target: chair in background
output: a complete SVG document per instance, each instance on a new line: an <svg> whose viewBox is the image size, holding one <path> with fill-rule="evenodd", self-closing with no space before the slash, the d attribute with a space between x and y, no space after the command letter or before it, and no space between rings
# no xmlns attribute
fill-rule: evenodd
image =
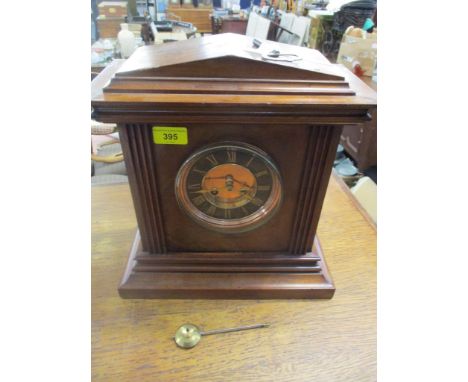
<svg viewBox="0 0 468 382"><path fill-rule="evenodd" d="M292 25L291 30L294 35L299 36L299 38L295 43L294 45L301 46L303 46L308 41L311 19L308 17L301 16L299 17L295 17L295 18Z"/></svg>
<svg viewBox="0 0 468 382"><path fill-rule="evenodd" d="M281 17L277 34L276 41L283 43L289 44L293 44L299 37L291 33L292 28L296 15L292 13L281 12L280 13ZM290 33L285 33L287 31Z"/></svg>
<svg viewBox="0 0 468 382"><path fill-rule="evenodd" d="M250 37L262 39L267 39L270 28L271 21L253 12L250 12L249 19L247 24L246 35Z"/></svg>
<svg viewBox="0 0 468 382"><path fill-rule="evenodd" d="M282 43L286 43L291 45L302 46L307 42L309 36L310 24L311 19L307 17L297 17L294 13L289 13L281 12L281 19L279 24L278 33L276 40Z"/></svg>
<svg viewBox="0 0 468 382"><path fill-rule="evenodd" d="M213 15L211 15L212 34L219 34L221 31L222 25L222 21L221 17Z"/></svg>
<svg viewBox="0 0 468 382"><path fill-rule="evenodd" d="M119 139L115 124L105 124L94 121L91 122L91 132L92 136L107 137L99 143L92 139L91 154L91 180L93 185L100 184L107 184L124 183L128 181L126 168Z"/></svg>

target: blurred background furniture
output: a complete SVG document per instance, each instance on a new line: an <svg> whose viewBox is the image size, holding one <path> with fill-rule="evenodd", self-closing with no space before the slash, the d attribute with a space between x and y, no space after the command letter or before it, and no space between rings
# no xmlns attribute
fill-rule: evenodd
<svg viewBox="0 0 468 382"><path fill-rule="evenodd" d="M270 30L270 26L271 22L270 20L255 13L251 11L248 21L245 34L250 37L262 39L267 39Z"/></svg>
<svg viewBox="0 0 468 382"><path fill-rule="evenodd" d="M358 180L355 186L351 187L351 191L354 196L375 224L377 221L377 186L369 177L365 176Z"/></svg>
<svg viewBox="0 0 468 382"><path fill-rule="evenodd" d="M219 16L211 15L212 27L212 34L225 33L229 33L246 34L248 18L232 15Z"/></svg>
<svg viewBox="0 0 468 382"><path fill-rule="evenodd" d="M336 62L337 57L342 37L347 28L350 26L362 27L367 18L374 19L376 12L377 4L376 0L358 0L343 5L339 11L334 14L332 27L329 33L327 44L327 53L326 57L332 62ZM375 20L375 26L376 24L376 18Z"/></svg>
<svg viewBox="0 0 468 382"><path fill-rule="evenodd" d="M281 12L280 15L281 16L277 30L274 40L283 43L300 46L304 46L309 38L309 33L311 18L302 16L299 17L292 13Z"/></svg>
<svg viewBox="0 0 468 382"><path fill-rule="evenodd" d="M126 168L118 135L115 124L107 123L102 123L91 120L91 181L93 185L98 184L122 183L128 181ZM91 93L92 95L102 91L102 87L110 78L113 71L113 66L121 64L122 60L115 60L101 71L107 75L98 77L91 81Z"/></svg>
<svg viewBox="0 0 468 382"><path fill-rule="evenodd" d="M295 14L278 11L274 17L270 18L254 12L250 12L245 33L247 36L262 39L266 39L292 45L302 46L306 46L309 40L311 19L309 17L301 16L296 16Z"/></svg>
<svg viewBox="0 0 468 382"><path fill-rule="evenodd" d="M127 15L127 1L102 1L97 5L98 13L96 20L99 33L99 38L115 38L120 30L120 24L125 23L125 19Z"/></svg>
<svg viewBox="0 0 468 382"><path fill-rule="evenodd" d="M361 126L351 125L343 127L340 143L356 163L359 170L362 172L372 166L377 166L377 107L371 113L372 119ZM362 76L361 80L374 90L377 91L377 83L373 81L371 77Z"/></svg>
<svg viewBox="0 0 468 382"><path fill-rule="evenodd" d="M199 33L211 33L212 29L211 18L211 14L213 10L212 6L208 6L200 4L196 9L193 5L179 6L171 2L167 10L167 19L175 18L182 21L193 24L194 27L196 27Z"/></svg>
<svg viewBox="0 0 468 382"><path fill-rule="evenodd" d="M100 184L123 183L128 181L126 167L123 158L122 150L115 124L107 124L91 121L91 132L92 136L91 145L91 177L92 184Z"/></svg>
<svg viewBox="0 0 468 382"><path fill-rule="evenodd" d="M377 25L377 21L376 16L377 8L376 0L359 0L343 4L339 10L321 10L312 9L308 11L308 15L311 19L310 37L308 46L313 49L316 49L323 53L331 62L336 62L338 53L343 35L346 30L349 26L353 26L361 28L368 18L373 19L375 26Z"/></svg>
<svg viewBox="0 0 468 382"><path fill-rule="evenodd" d="M173 41L177 41L184 40L195 37L198 31L196 27L191 23L181 21L173 20L165 20L162 22L154 22L154 26L157 31L154 36L154 44L159 44Z"/></svg>

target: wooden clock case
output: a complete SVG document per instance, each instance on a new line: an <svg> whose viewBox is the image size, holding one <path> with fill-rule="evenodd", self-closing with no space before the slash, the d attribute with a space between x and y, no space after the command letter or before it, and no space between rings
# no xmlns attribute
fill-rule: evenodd
<svg viewBox="0 0 468 382"><path fill-rule="evenodd" d="M375 93L342 66L330 64L318 51L265 41L259 52L275 49L300 56L302 60L293 62L266 61L252 46L252 38L233 34L220 34L197 39L139 48L127 61L114 65L110 72L100 74L113 79L92 96L93 115L98 121L118 123L139 230L134 241L119 293L124 298L332 298L335 289L315 234L342 127L363 123L369 119L368 110L376 104ZM196 150L208 144L223 141L245 142L260 148L273 158L282 175L284 196L280 209L266 224L254 230L238 234L219 233L200 226L179 209L174 192L174 183L179 167ZM152 126L182 126L188 129L188 145L162 145L153 143Z"/></svg>

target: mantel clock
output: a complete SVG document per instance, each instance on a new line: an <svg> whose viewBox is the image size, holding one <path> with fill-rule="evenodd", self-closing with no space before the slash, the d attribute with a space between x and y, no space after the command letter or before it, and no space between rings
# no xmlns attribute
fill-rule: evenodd
<svg viewBox="0 0 468 382"><path fill-rule="evenodd" d="M128 60L115 62L95 79L92 100L95 119L118 124L139 229L135 238L119 292L125 298L331 298L335 290L316 235L319 218L342 127L362 123L369 119L369 110L376 105L375 93L341 65L330 64L318 51L266 41L256 50L250 37L232 34L222 34L184 41L139 48ZM269 59L267 50L276 50L300 58L295 60Z"/></svg>

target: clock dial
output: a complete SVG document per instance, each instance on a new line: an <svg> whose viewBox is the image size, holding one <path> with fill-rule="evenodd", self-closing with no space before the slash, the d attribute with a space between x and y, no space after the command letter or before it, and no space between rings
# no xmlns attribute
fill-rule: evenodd
<svg viewBox="0 0 468 382"><path fill-rule="evenodd" d="M278 170L266 153L256 147L242 143L227 142L209 146L200 150L187 159L178 172L175 191L177 199L181 208L200 224L208 228L224 232L241 232L253 229L264 223L270 218L280 205L282 194L281 180Z"/></svg>

